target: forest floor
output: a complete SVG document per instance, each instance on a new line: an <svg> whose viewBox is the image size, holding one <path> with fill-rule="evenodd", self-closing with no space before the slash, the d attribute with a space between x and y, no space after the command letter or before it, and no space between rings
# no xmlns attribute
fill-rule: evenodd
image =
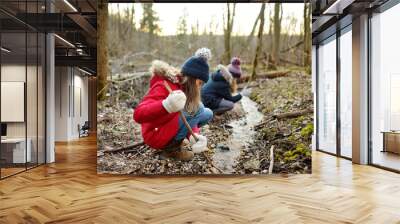
<svg viewBox="0 0 400 224"><path fill-rule="evenodd" d="M133 121L133 108L138 104L138 99L145 91L141 90L139 95L137 89L143 82L139 80L134 83L121 80L114 83L108 99L98 104L98 173L105 173L144 175L150 174L163 175L171 175L182 174L186 175L209 174L268 174L271 159L270 154L271 146L274 146L273 155L274 159L273 168L273 173L311 173L311 136L313 128L312 109L311 77L300 72L291 72L289 75L272 79L265 79L254 81L247 85L252 87L250 97L245 97L235 106L234 110L220 116L215 116L211 122L202 128L202 134L207 136L209 150L203 154L196 154L193 160L185 162L160 157L159 151L150 149L147 145L142 145L116 152L110 152L119 148L142 142L140 125ZM286 116L289 112L289 117L279 117L283 114ZM300 112L294 116L291 112ZM143 84L141 88L148 89Z"/></svg>

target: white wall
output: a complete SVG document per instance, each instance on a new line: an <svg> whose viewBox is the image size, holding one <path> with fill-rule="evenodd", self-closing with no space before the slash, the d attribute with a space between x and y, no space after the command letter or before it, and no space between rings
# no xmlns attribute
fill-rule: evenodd
<svg viewBox="0 0 400 224"><path fill-rule="evenodd" d="M3 64L1 67L1 82L23 82L26 86L26 102L23 98L22 107L17 108L7 107L3 106L1 109L3 113L18 113L14 110L19 110L23 117L21 122L5 122L7 125L7 137L12 138L23 138L27 137L30 143L29 147L31 150L32 162L44 163L45 155L44 157L45 143L44 137L45 133L44 126L45 126L44 113L44 84L43 80L44 76L41 66L31 65L25 66L25 64ZM24 95L25 89L20 90L20 94ZM7 95L2 95L2 98L7 97ZM26 121L24 117L26 111ZM2 89L2 93L5 94L3 91L6 89Z"/></svg>
<svg viewBox="0 0 400 224"><path fill-rule="evenodd" d="M68 126L69 108L68 102L69 98L68 94L69 92L69 82L70 84L69 69L66 67L56 67L55 70L55 141L68 141L68 132L69 124Z"/></svg>
<svg viewBox="0 0 400 224"><path fill-rule="evenodd" d="M1 68L1 81L12 81L25 82L25 79L26 69L25 65L14 65L8 64L10 65L2 65ZM25 137L25 122L7 122L7 136L10 137ZM6 110L6 108L1 108L2 110Z"/></svg>
<svg viewBox="0 0 400 224"><path fill-rule="evenodd" d="M79 138L78 125L83 125L88 119L88 78L81 72L75 68L69 67L56 67L56 76L55 107L55 141L67 141ZM81 105L81 114L79 109L79 107Z"/></svg>

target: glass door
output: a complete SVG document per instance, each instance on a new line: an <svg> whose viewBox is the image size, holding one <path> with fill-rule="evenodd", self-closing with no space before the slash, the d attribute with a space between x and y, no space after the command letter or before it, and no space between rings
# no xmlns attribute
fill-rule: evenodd
<svg viewBox="0 0 400 224"><path fill-rule="evenodd" d="M319 45L318 50L318 121L318 150L324 151L330 153L336 154L336 83L336 78L337 74L336 67L336 51L336 34L324 42Z"/></svg>
<svg viewBox="0 0 400 224"><path fill-rule="evenodd" d="M372 164L394 170L400 171L400 105L399 101L400 91L400 64L398 59L398 55L400 51L400 34L396 28L400 19L400 3L381 13L374 14L371 20L371 64L372 68L371 73L371 92L370 105L371 103L370 118L371 124L370 135L372 143L370 153L371 160Z"/></svg>

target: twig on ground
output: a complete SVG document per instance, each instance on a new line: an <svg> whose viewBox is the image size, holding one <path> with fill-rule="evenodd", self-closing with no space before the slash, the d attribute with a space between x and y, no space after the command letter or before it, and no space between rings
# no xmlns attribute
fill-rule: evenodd
<svg viewBox="0 0 400 224"><path fill-rule="evenodd" d="M211 166L215 168L222 174L224 173L221 169L214 165L212 161L208 156L206 153L206 152L201 153L203 154L203 155L211 165Z"/></svg>
<svg viewBox="0 0 400 224"><path fill-rule="evenodd" d="M267 120L254 126L253 129L257 131L258 130L264 126L266 125L274 119L272 118L268 118Z"/></svg>
<svg viewBox="0 0 400 224"><path fill-rule="evenodd" d="M270 162L268 172L270 174L272 174L273 170L274 160L274 147L276 146L272 145L270 149Z"/></svg>
<svg viewBox="0 0 400 224"><path fill-rule="evenodd" d="M186 127L189 131L191 135L192 135L196 142L199 140L197 136L194 133L192 129L186 119L186 118L182 112L183 111L179 111L180 116ZM210 158L208 156L205 152L201 153L204 155L207 160L211 165L212 166L222 173L223 173L223 171L214 165ZM169 93L173 92L171 88L166 81L164 81L164 84Z"/></svg>
<svg viewBox="0 0 400 224"><path fill-rule="evenodd" d="M114 149L104 150L103 153L112 153L124 151L128 151L127 150L132 151L134 150L131 150L131 149L141 146L145 144L144 142L140 142L138 143L137 143L129 145Z"/></svg>

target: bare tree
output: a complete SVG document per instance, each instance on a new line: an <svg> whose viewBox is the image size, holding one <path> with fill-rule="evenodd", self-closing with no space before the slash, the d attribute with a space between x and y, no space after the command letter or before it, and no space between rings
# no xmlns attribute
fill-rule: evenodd
<svg viewBox="0 0 400 224"><path fill-rule="evenodd" d="M225 50L223 59L223 63L227 64L230 62L231 56L231 39L232 31L234 20L236 7L236 3L233 3L233 8L231 9L230 5L232 4L228 3L227 4L227 12L226 27L224 27L224 44Z"/></svg>
<svg viewBox="0 0 400 224"><path fill-rule="evenodd" d="M310 22L311 16L311 10L310 3L304 3L304 36L303 43L304 41L303 47L304 45L304 55L303 57L304 61L303 65L306 66L310 66L311 64L311 26L311 20Z"/></svg>
<svg viewBox="0 0 400 224"><path fill-rule="evenodd" d="M121 31L122 29L121 25L122 27L121 16L120 5L121 4L117 3L117 29L118 35L122 36L121 35Z"/></svg>
<svg viewBox="0 0 400 224"><path fill-rule="evenodd" d="M281 24L282 18L282 7L281 3L275 3L274 8L273 30L273 42L272 55L275 65L278 65L280 61L279 55L280 43Z"/></svg>
<svg viewBox="0 0 400 224"><path fill-rule="evenodd" d="M253 62L253 67L252 72L251 79L255 79L257 74L256 75L256 70L257 68L259 55L261 54L262 44L262 38L264 29L265 17L265 3L262 3L262 6L260 12L260 24L257 37L258 37L258 41L254 59Z"/></svg>
<svg viewBox="0 0 400 224"><path fill-rule="evenodd" d="M106 91L105 91L107 83L107 76L109 71L108 68L108 49L107 44L108 16L108 7L107 0L100 0L98 4L98 13L97 26L98 30L97 35L98 44L97 55L97 77L98 81L97 92L98 100L104 100Z"/></svg>

